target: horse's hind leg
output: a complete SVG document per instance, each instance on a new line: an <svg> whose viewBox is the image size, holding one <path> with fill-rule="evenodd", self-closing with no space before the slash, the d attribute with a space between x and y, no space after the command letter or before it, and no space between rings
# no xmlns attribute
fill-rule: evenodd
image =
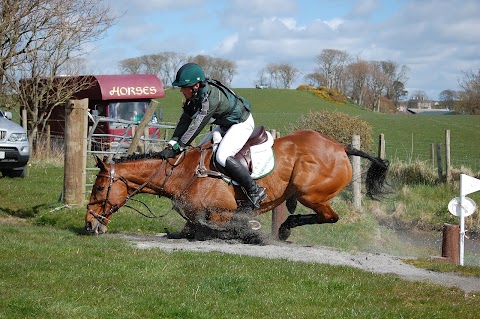
<svg viewBox="0 0 480 319"><path fill-rule="evenodd" d="M279 233L279 240L287 240L291 233L291 229L300 226L312 224L333 223L337 222L339 218L337 214L332 210L328 202L317 205L314 210L317 214L300 215L302 214L290 215L284 223L280 226Z"/></svg>

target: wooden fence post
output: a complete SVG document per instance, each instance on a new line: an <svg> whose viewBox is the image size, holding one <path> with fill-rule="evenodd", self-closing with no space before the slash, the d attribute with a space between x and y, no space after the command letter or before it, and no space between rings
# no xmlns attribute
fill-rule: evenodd
<svg viewBox="0 0 480 319"><path fill-rule="evenodd" d="M141 136L145 134L145 129L147 128L148 130L148 124L154 114L157 107L159 103L156 99L152 99L148 108L143 118L139 124L131 143L127 152L129 156L130 155L133 154L137 149L138 144ZM145 147L144 152L146 151L146 144L143 146ZM145 139L149 138L145 135Z"/></svg>
<svg viewBox="0 0 480 319"><path fill-rule="evenodd" d="M436 147L437 149L437 165L438 177L439 181L443 181L443 175L442 160L441 147L439 143L438 142Z"/></svg>
<svg viewBox="0 0 480 319"><path fill-rule="evenodd" d="M271 232L273 238L278 239L279 228L287 218L287 213L286 202L284 201L278 206L272 209L272 224L271 228L272 228ZM280 133L275 130L272 130L271 133L274 138L280 137Z"/></svg>
<svg viewBox="0 0 480 319"><path fill-rule="evenodd" d="M446 179L447 183L451 183L452 181L451 163L450 148L450 130L446 130L445 133L445 152L446 172Z"/></svg>
<svg viewBox="0 0 480 319"><path fill-rule="evenodd" d="M379 135L379 140L378 155L381 159L385 159L386 156L385 151L385 140L384 135L383 133Z"/></svg>
<svg viewBox="0 0 480 319"><path fill-rule="evenodd" d="M361 164L360 157L356 156L352 156L352 161L353 177L352 181L353 191L353 201L354 207L357 211L361 211L362 207L361 202ZM355 148L360 149L361 143L359 135L354 135L352 139L352 146Z"/></svg>
<svg viewBox="0 0 480 319"><path fill-rule="evenodd" d="M88 98L81 100L69 100L65 108L65 146L64 169L64 200L65 204L76 205L83 205L84 199L85 182L84 177L86 174L85 170L86 150L86 115L88 107Z"/></svg>
<svg viewBox="0 0 480 319"><path fill-rule="evenodd" d="M430 155L431 167L433 171L435 167L435 147L433 143L431 143L430 151Z"/></svg>

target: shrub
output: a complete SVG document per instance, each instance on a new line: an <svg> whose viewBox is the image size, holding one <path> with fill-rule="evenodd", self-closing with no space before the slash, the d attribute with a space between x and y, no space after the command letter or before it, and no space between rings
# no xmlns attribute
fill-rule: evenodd
<svg viewBox="0 0 480 319"><path fill-rule="evenodd" d="M311 112L300 117L298 121L292 125L291 131L302 129L311 129L332 137L343 145L351 145L353 135L359 135L361 140L362 149L366 151L370 151L372 147L372 128L366 121L362 120L357 117L353 117L344 113L327 111L323 111L319 112Z"/></svg>
<svg viewBox="0 0 480 319"><path fill-rule="evenodd" d="M318 96L328 101L330 101L339 104L345 104L347 101L347 97L346 95L339 92L338 90L325 87L326 86L320 86L314 91L316 96Z"/></svg>
<svg viewBox="0 0 480 319"><path fill-rule="evenodd" d="M304 84L299 85L296 89L296 90L303 91L314 91L317 89L313 86Z"/></svg>
<svg viewBox="0 0 480 319"><path fill-rule="evenodd" d="M394 182L400 185L434 185L437 183L438 177L427 162L421 161L416 161L411 163L400 162L396 162L391 165L389 171L389 178Z"/></svg>

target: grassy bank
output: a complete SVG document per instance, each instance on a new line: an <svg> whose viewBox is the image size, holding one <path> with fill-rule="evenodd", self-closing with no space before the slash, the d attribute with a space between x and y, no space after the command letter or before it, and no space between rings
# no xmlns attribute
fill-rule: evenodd
<svg viewBox="0 0 480 319"><path fill-rule="evenodd" d="M178 252L168 253L157 249L145 250L134 249L123 240L111 235L97 237L83 236L71 231L48 226L37 226L0 219L0 266L2 270L0 290L0 318L231 318L448 318L457 317L474 318L478 310L478 296L471 294L466 295L460 290L421 283L404 281L394 276L377 275L347 267L335 267L312 263L291 262L284 260L266 260L261 258L211 253Z"/></svg>

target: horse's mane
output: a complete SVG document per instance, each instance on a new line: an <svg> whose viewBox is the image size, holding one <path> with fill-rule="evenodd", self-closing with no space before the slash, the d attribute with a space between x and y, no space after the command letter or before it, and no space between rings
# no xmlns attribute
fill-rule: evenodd
<svg viewBox="0 0 480 319"><path fill-rule="evenodd" d="M161 155L160 157L160 152L155 152L151 153L144 153L134 154L117 158L112 158L113 163L115 164L133 161L139 160L152 159L162 159ZM197 147L189 147L186 152L189 152L196 149L198 150L201 148Z"/></svg>
<svg viewBox="0 0 480 319"><path fill-rule="evenodd" d="M160 155L160 152L154 152L152 153L146 153L134 154L117 158L112 158L113 162L116 164L121 163L138 160L151 159L162 159Z"/></svg>

